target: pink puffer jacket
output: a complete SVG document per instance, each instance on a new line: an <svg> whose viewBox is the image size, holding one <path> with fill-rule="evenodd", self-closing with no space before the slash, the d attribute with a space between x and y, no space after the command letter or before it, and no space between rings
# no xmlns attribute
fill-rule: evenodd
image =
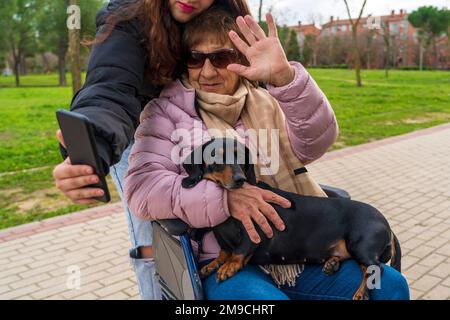
<svg viewBox="0 0 450 320"><path fill-rule="evenodd" d="M179 218L193 227L201 228L215 226L225 221L230 215L227 202L227 192L212 182L204 180L192 189L182 189L181 182L187 175L181 164L172 160L178 142L171 142L176 130L190 133L191 141L186 146L185 157L195 148L210 140L207 129L195 111L195 91L186 89L180 81L175 81L164 89L159 98L150 102L141 115L141 123L136 132L134 145L129 162L129 170L125 182L125 195L132 212L141 219L155 220ZM287 86L278 88L268 86L268 93L277 99L285 115L290 142L295 153L305 165L321 157L335 141L338 134L338 127L334 113L326 97L302 65L296 62L292 63L296 70L295 80ZM200 261L216 257L220 249L212 233L207 233L203 240ZM203 134L194 138L194 128ZM245 130L241 121L235 128Z"/></svg>

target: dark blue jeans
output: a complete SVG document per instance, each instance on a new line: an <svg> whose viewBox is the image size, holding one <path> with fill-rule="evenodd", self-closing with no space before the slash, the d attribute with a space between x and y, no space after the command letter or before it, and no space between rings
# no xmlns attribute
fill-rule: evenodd
<svg viewBox="0 0 450 320"><path fill-rule="evenodd" d="M203 281L206 298L210 300L351 300L360 285L362 278L362 273L358 264L353 259L341 263L340 269L333 276L328 276L322 272L322 265L306 265L304 270L297 279L295 287L283 286L279 288L275 285L270 276L266 274L257 266L248 265L233 277L221 283L216 283L216 272ZM381 288L370 290L370 300L409 300L409 288L406 280L397 270L385 265L381 278Z"/></svg>

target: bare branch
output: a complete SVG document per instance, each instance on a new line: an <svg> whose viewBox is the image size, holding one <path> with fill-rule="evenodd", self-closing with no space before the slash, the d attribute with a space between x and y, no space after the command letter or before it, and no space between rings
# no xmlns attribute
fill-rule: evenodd
<svg viewBox="0 0 450 320"><path fill-rule="evenodd" d="M357 19L356 25L358 25L362 16L363 12L367 2L367 0L364 0L364 2L362 6L361 10L359 14L358 21Z"/></svg>
<svg viewBox="0 0 450 320"><path fill-rule="evenodd" d="M347 0L344 0L344 4L345 3L349 18L352 25L353 27L354 25L354 23L352 18L351 15L348 3L347 4Z"/></svg>
<svg viewBox="0 0 450 320"><path fill-rule="evenodd" d="M351 14L349 6L347 0L344 0L349 18L352 25L353 26L355 27L358 26L359 23L363 13L365 7L367 2L367 0L364 0L364 2L361 8L360 12L356 21L356 24L354 21L351 16Z"/></svg>

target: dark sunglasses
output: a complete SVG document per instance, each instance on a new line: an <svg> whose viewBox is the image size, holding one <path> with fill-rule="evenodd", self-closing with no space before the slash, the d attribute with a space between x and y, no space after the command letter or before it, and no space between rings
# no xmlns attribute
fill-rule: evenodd
<svg viewBox="0 0 450 320"><path fill-rule="evenodd" d="M193 51L189 52L187 60L187 64L188 68L202 68L207 58L215 68L226 68L230 64L237 62L238 56L236 50L229 48L231 49L222 49L209 53L205 53L197 51Z"/></svg>

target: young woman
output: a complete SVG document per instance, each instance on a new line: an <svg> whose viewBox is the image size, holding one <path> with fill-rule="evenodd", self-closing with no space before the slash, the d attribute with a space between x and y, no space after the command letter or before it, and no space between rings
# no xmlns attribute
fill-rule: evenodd
<svg viewBox="0 0 450 320"><path fill-rule="evenodd" d="M178 66L181 60L181 36L183 25L210 7L213 3L225 6L227 10L237 15L251 14L245 0L111 0L107 6L98 13L97 20L98 31L91 54L85 86L74 96L70 110L86 115L94 125L97 145L106 173L110 172L121 197L123 198L123 179L128 167L128 158L141 111L150 100L157 97L162 86L177 78L179 74ZM160 299L160 289L154 278L154 265L152 261L152 235L150 222L138 219L130 211L124 202L132 246L130 257L136 273L140 294L143 299ZM77 204L92 204L95 197L102 195L102 190L87 187L99 181L90 167L70 165L70 159L66 160L55 168L54 176L57 187ZM63 145L60 131L57 136Z"/></svg>
<svg viewBox="0 0 450 320"><path fill-rule="evenodd" d="M305 187L305 179L296 177L293 170L299 162L307 164L321 157L337 138L338 128L334 113L326 97L303 66L297 62L288 62L279 40L273 18L268 14L269 37L250 16L237 18L221 8L212 8L187 24L183 39L186 55L187 75L165 87L159 98L150 102L141 116L141 123L136 133L136 142L131 152L129 171L126 180L125 193L130 207L140 218L148 220L181 219L196 228L216 226L232 216L243 223L252 239L256 236L252 220L260 221L261 229L268 229L266 218L250 206L239 206L261 198L259 189L246 183L241 189L225 190L209 180L202 180L190 190L182 187L182 181L188 174L177 158L181 151L186 156L205 142L232 132L249 146L260 146L264 139L256 137L256 141L244 134L250 129L256 130L257 136L263 130L279 129L279 151L276 155L280 169L269 176L259 175L260 179L282 189L296 192L299 183ZM255 300L260 299L352 299L360 285L362 275L358 264L351 259L342 263L339 271L331 277L322 273L322 265L306 265L293 288L283 284L280 289L259 267L249 265L226 281L218 284L214 273L203 282L207 299ZM400 273L386 265L381 280L381 289L371 291L370 299L409 299L408 285ZM199 252L201 267L217 256L220 248L211 231L204 236ZM266 158L270 151L258 147L258 153ZM254 85L259 82L267 84L267 90ZM261 208L269 207L265 201L260 201ZM262 166L256 162L256 174ZM183 139L176 142L175 133Z"/></svg>

